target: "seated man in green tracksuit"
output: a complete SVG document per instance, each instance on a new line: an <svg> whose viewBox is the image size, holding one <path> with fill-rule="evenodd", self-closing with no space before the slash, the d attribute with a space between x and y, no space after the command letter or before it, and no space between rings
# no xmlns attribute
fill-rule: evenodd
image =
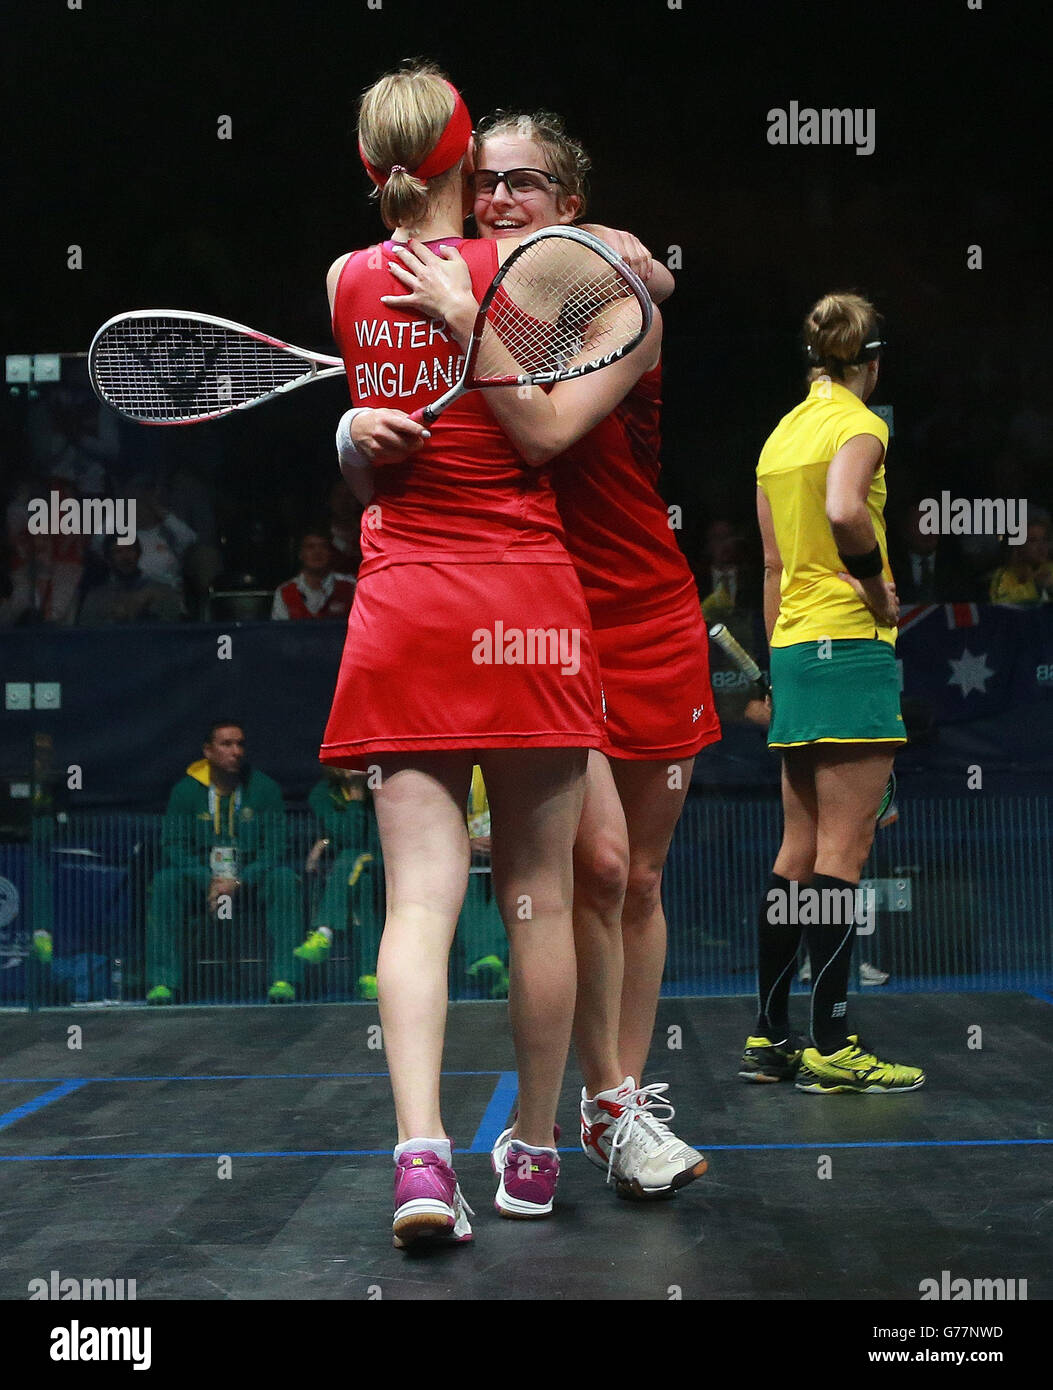
<svg viewBox="0 0 1053 1390"><path fill-rule="evenodd" d="M335 934L353 926L350 945L355 959L354 972L361 998L376 999L376 961L383 922L378 893L381 858L378 831L365 773L330 767L309 794L308 802L319 823L321 834L307 857L306 872L318 874L323 853L330 848L336 856L318 896L308 937L294 952L299 959L314 964L327 960Z"/></svg>
<svg viewBox="0 0 1053 1390"><path fill-rule="evenodd" d="M472 854L468 885L458 925L458 935L463 958L471 963L466 970L467 977L486 998L506 998L508 994L507 939L499 909L493 895L490 867L491 835L490 811L481 767L474 765L467 811L467 820Z"/></svg>
<svg viewBox="0 0 1053 1390"><path fill-rule="evenodd" d="M283 798L277 782L245 763L245 734L240 724L227 720L212 723L203 750L205 757L191 764L170 795L163 830L164 867L153 879L147 916L148 1003L169 1004L182 984L187 925L194 917L207 912L236 930L239 898L245 888L253 888L265 912L272 976L268 999L277 1003L295 1000L295 985L302 977L302 966L293 953L302 933L301 891L298 876L283 863L286 847Z"/></svg>

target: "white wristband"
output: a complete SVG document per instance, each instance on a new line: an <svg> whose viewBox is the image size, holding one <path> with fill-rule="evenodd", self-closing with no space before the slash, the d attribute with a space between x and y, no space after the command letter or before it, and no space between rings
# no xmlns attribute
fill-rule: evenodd
<svg viewBox="0 0 1053 1390"><path fill-rule="evenodd" d="M354 418L368 407L349 408L340 419L336 434L336 446L340 464L355 468L366 468L371 466L370 461L358 451L352 440L351 427Z"/></svg>

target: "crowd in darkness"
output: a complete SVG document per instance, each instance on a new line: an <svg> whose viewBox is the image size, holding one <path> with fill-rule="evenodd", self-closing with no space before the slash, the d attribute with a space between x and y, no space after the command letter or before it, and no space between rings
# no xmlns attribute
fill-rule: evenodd
<svg viewBox="0 0 1053 1390"><path fill-rule="evenodd" d="M328 473L309 469L288 481L287 490L302 489L296 503L265 485L246 496L238 471L229 469L225 445L210 425L184 431L151 431L122 423L83 385L64 385L42 390L26 404L16 445L7 450L0 493L0 627L37 624L96 626L114 623L204 621L214 618L347 618L361 558L358 539L361 508L337 473L334 457ZM38 534L30 503L55 502L55 515L72 499L118 499L130 518L134 503L134 533Z"/></svg>
<svg viewBox="0 0 1053 1390"><path fill-rule="evenodd" d="M0 497L0 627L44 623L63 625L255 619L347 619L359 564L360 507L337 472L326 434L310 458L262 457L260 441L274 432L259 425L249 434L228 422L182 430L153 430L127 425L98 403L84 381L43 388L24 404L16 429L8 430ZM981 380L954 373L933 392L927 409L894 436L889 457L888 551L901 602L985 602L1028 606L1053 601L1049 480L1053 475L1053 409L999 404ZM696 577L706 616L714 621L761 608L760 548L752 508L752 454L774 420L737 429L733 420L723 436L698 436L698 424L676 410L676 380L666 418L667 494L685 502L679 538ZM1028 526L1022 545L995 535L927 534L923 502L945 491L953 498L1026 498ZM114 535L31 534L29 502L55 494L60 499L121 498L135 503L135 540L125 545ZM295 420L277 435L277 450L296 448ZM1041 402L1048 380L1019 383ZM707 466L692 473L689 460L697 455Z"/></svg>

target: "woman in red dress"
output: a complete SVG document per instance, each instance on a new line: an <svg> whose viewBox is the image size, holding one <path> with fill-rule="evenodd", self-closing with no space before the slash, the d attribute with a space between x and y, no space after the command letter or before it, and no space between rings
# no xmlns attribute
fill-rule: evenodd
<svg viewBox="0 0 1053 1390"><path fill-rule="evenodd" d="M520 1086L518 1119L499 1153L497 1207L504 1215L532 1217L551 1212L560 1161L552 1145L556 1106L570 1039L575 999L572 844L581 812L588 751L604 744L598 673L584 595L566 550L548 470L523 461L477 393L462 397L427 431L405 419L457 379L461 349L445 326L381 302L402 289L389 266L405 244L458 247L476 297L492 279L504 250L496 243L461 241L472 161L470 119L458 94L434 68L417 66L384 78L366 93L360 111L359 146L392 239L336 261L327 279L334 325L356 406L376 409L380 427L394 419L412 458L376 469L362 532L363 559L334 701L321 753L323 762L368 769L384 854L388 909L377 969L380 1010L398 1120L394 1234L399 1245L433 1234L460 1240L471 1236L439 1107L439 1079L446 1012L448 955L467 881L470 851L464 812L474 762L482 767L491 807L493 884L511 942L510 1009ZM647 364L648 345L596 377L605 414ZM555 649L538 641L543 630L559 634Z"/></svg>
<svg viewBox="0 0 1053 1390"><path fill-rule="evenodd" d="M487 404L523 456L539 467L554 459L553 479L568 549L588 600L604 694L607 734L602 748L589 751L583 815L574 847L574 909L579 983L574 1039L586 1084L581 1106L582 1144L587 1156L610 1173L622 1194L643 1199L668 1195L705 1171L704 1157L670 1132L672 1109L661 1098L665 1084L641 1084L654 1026L666 951L666 924L660 895L663 869L698 751L721 736L709 679L708 640L693 579L656 486L659 472L660 367L653 352L644 371L610 412L598 409L595 377L562 384L525 402L515 393L489 392ZM586 157L555 117L504 114L477 139L473 213L479 232L505 246L545 226L575 222L583 212ZM463 335L474 313L474 302L456 252L408 248L395 272L413 294L388 301L440 314ZM656 300L673 288L666 268L652 264L635 240L597 228L641 269ZM373 445L369 419L358 430Z"/></svg>

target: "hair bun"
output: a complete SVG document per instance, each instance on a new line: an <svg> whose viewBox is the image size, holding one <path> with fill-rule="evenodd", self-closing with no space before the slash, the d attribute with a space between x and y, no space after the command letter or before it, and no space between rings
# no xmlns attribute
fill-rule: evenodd
<svg viewBox="0 0 1053 1390"><path fill-rule="evenodd" d="M805 317L803 339L809 366L835 368L839 364L846 366L856 363L865 344L872 336L878 321L877 311L871 302L856 292L836 292L822 296Z"/></svg>

